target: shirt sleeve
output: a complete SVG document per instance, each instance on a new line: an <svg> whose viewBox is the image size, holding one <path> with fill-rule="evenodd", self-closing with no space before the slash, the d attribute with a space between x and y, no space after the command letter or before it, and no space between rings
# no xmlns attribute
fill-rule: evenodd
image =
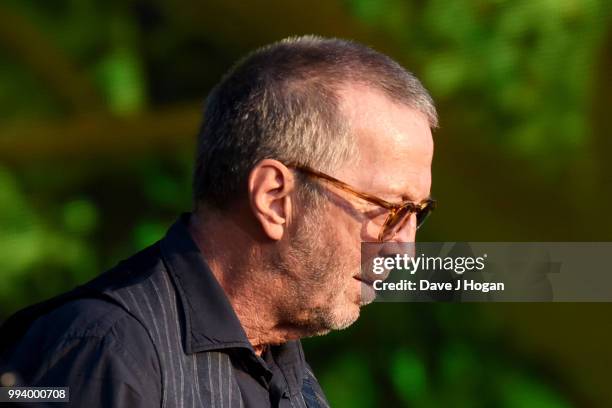
<svg viewBox="0 0 612 408"><path fill-rule="evenodd" d="M83 304L68 307L42 319L33 326L22 340L11 359L13 368L25 386L52 387L69 387L69 403L52 403L56 407L119 408L159 407L161 403L161 376L156 354L146 331L133 317L113 306L89 304L74 317L74 308L83 309ZM100 307L108 309L101 314ZM58 327L65 329L61 335Z"/></svg>

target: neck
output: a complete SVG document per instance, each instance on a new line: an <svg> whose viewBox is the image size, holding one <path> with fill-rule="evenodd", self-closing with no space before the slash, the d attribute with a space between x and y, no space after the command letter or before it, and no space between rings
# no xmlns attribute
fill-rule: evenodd
<svg viewBox="0 0 612 408"><path fill-rule="evenodd" d="M205 218L195 211L190 220L189 230L212 272L227 296L255 352L260 356L268 345L281 344L289 340L301 337L298 329L283 323L279 303L278 294L283 293L282 282L270 269L265 267L262 245L253 238L253 233L236 221L217 214Z"/></svg>

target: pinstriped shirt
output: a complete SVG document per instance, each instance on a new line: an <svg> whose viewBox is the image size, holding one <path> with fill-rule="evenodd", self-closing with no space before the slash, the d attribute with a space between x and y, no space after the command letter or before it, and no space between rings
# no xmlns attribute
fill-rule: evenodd
<svg viewBox="0 0 612 408"><path fill-rule="evenodd" d="M64 406L111 407L207 407L220 408L263 407L302 408L328 407L328 403L312 371L306 362L300 341L292 341L268 348L261 357L256 355L223 290L208 267L187 229L189 214L183 214L162 240L121 263L96 279L68 293L24 310L5 323L0 334L12 339L0 345L0 363L20 376L22 385L67 386L71 387L71 402Z"/></svg>

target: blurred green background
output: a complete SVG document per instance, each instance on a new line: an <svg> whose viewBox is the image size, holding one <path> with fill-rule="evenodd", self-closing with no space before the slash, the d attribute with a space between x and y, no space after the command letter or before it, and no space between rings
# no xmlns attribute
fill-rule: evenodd
<svg viewBox="0 0 612 408"><path fill-rule="evenodd" d="M3 0L0 11L0 321L19 308L80 284L160 237L180 212L190 210L190 179L195 136L205 95L231 63L252 48L291 35L311 33L355 39L393 56L423 80L439 106L441 129L435 133L434 194L441 204L418 238L427 241L612 241L612 134L609 117L612 105L612 3L608 0L444 0L210 1L114 0ZM527 407L612 406L609 369L612 365L612 306L607 304L375 304L363 310L361 319L348 330L305 341L309 359L334 407Z"/></svg>

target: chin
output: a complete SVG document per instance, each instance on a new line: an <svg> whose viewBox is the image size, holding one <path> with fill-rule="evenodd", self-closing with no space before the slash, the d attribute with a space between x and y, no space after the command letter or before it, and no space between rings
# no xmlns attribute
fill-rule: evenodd
<svg viewBox="0 0 612 408"><path fill-rule="evenodd" d="M348 303L342 307L341 310L337 310L332 317L331 322L330 329L335 330L341 330L347 328L353 324L358 318L360 314L360 306L352 302Z"/></svg>

